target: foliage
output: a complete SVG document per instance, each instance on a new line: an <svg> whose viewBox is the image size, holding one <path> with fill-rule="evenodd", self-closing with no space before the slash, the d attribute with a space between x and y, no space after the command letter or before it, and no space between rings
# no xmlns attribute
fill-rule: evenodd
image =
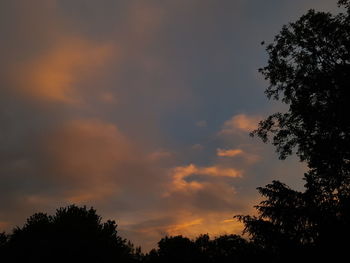
<svg viewBox="0 0 350 263"><path fill-rule="evenodd" d="M259 128L251 134L261 137L266 143L270 137L281 159L285 158L295 150L301 161L306 161L312 172L318 176L311 178L329 192L336 190L342 191L348 188L349 184L350 146L350 119L347 114L350 110L350 91L349 87L350 79L350 17L348 13L341 13L335 16L327 13L311 10L296 22L283 27L281 32L275 37L274 43L267 46L267 51L269 56L268 65L260 70L271 85L265 90L268 98L280 100L290 107L286 113L279 112L270 116L259 124ZM342 1L339 3L349 7L349 1Z"/></svg>
<svg viewBox="0 0 350 263"><path fill-rule="evenodd" d="M194 241L182 236L176 236L166 237L160 240L158 244L158 249L155 249L145 256L145 262L170 262L168 263L177 262L197 262L208 263L223 262L221 263L230 262L236 262L253 261L264 256L263 251L258 247L256 245L237 235L225 235L210 239L209 235L206 234L198 236Z"/></svg>
<svg viewBox="0 0 350 263"><path fill-rule="evenodd" d="M268 250L279 260L298 260L303 259L332 258L346 254L345 242L350 233L350 121L348 114L350 110L350 51L350 1L344 0L338 3L348 12L335 15L329 13L310 11L295 22L283 27L280 33L275 38L274 42L266 47L269 57L267 66L260 70L271 85L265 90L268 98L281 101L289 107L286 113L277 112L259 123L259 127L250 135L259 137L265 142L270 140L283 160L295 150L301 161L306 162L310 170L303 176L306 183L304 192L295 191L282 183L275 181L265 187L257 188L264 199L256 208L259 216L237 216L245 225L245 231L251 236L252 241Z"/></svg>
<svg viewBox="0 0 350 263"><path fill-rule="evenodd" d="M126 262L132 262L133 257L130 245L117 234L117 226L115 222L110 220L103 222L101 218L93 208L79 207L72 205L67 207L57 209L53 216L42 213L36 213L28 218L24 226L15 228L9 237L6 244L6 252L9 262L93 262L111 262L111 260Z"/></svg>

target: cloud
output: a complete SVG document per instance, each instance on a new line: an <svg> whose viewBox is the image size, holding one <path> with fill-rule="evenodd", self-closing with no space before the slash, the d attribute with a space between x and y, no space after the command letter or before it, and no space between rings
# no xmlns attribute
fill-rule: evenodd
<svg viewBox="0 0 350 263"><path fill-rule="evenodd" d="M194 174L197 170L196 166L192 165L182 167L178 167L174 168L173 181L173 187L170 191L182 191L186 190L199 189L203 187L203 185L199 182L194 181L190 182L185 181L184 179L190 175Z"/></svg>
<svg viewBox="0 0 350 263"><path fill-rule="evenodd" d="M197 181L196 180L188 181L185 179L192 175L200 175L212 177L221 177L236 178L242 176L242 171L231 168L224 168L215 166L203 167L199 167L193 164L187 166L183 166L175 167L172 172L172 186L169 193L168 191L166 194L167 195L174 191L187 191L203 189L206 183Z"/></svg>
<svg viewBox="0 0 350 263"><path fill-rule="evenodd" d="M202 219L204 218L199 218L190 221L186 221L179 224L171 225L167 227L166 232L170 235L178 235L184 231L185 230L189 230L187 229L194 227L192 226L197 226L202 224L204 220Z"/></svg>
<svg viewBox="0 0 350 263"><path fill-rule="evenodd" d="M202 213L191 213L187 211L176 211L179 213L173 215L146 221L138 224L130 225L126 228L135 230L137 233L136 235L130 231L128 235L140 238L141 235L144 244L146 244L146 248L152 248L156 246L156 242L152 241L158 237L163 237L166 235L170 236L183 235L192 238L194 238L201 234L207 233L213 237L225 234L231 234L233 233L240 234L243 227L243 224L232 218L232 213L230 212L221 213L215 212L215 213L206 211ZM154 237L151 239L148 237Z"/></svg>
<svg viewBox="0 0 350 263"><path fill-rule="evenodd" d="M193 238L197 237L200 232L202 234L207 233L212 237L221 235L226 234L231 234L233 233L240 234L243 228L243 224L234 219L228 220L224 218L232 218L232 214L226 213L217 213L217 214L209 212L201 217L196 219L195 215L188 214L183 215L183 219L176 224L168 226L165 231L169 235L184 235Z"/></svg>
<svg viewBox="0 0 350 263"><path fill-rule="evenodd" d="M11 226L15 224L22 224L25 217L37 211L45 211L50 212L54 208L72 203L92 205L107 217L109 211L118 211L112 218L119 219L120 215L124 216L145 211L152 213L158 209L157 204L161 198L166 180L165 173L157 161L149 159L149 154L122 132L116 124L98 119L81 119L58 121L50 127L46 127L43 132L29 138L33 145L27 144L27 150L20 152L14 148L6 160L0 159L0 167L2 172L0 178L0 218L2 222L11 222ZM0 154L3 155L5 150L1 149ZM28 143L24 139L19 143ZM138 217L131 220L137 221Z"/></svg>
<svg viewBox="0 0 350 263"><path fill-rule="evenodd" d="M43 160L50 171L50 178L60 189L60 196L66 200L80 204L90 202L94 203L113 202L117 200L128 203L129 209L137 209L142 208L142 203L154 198L161 191L156 189L161 189L160 185L165 181L162 177L162 168L157 159L150 159L148 153L126 135L113 123L106 122L96 119L78 119L65 122L56 127L41 140L41 147L46 156ZM148 193L153 190L153 194Z"/></svg>
<svg viewBox="0 0 350 263"><path fill-rule="evenodd" d="M195 171L196 174L203 175L208 175L217 177L229 177L233 178L240 177L242 176L242 172L232 168L223 168L215 166L210 166L212 167L205 167L197 168L197 171Z"/></svg>
<svg viewBox="0 0 350 263"><path fill-rule="evenodd" d="M55 167L55 179L61 185L65 185L64 194L66 199L72 202L80 203L93 200L100 200L119 192L118 182L121 179L116 174L118 169L122 169L125 163L131 162L137 158L131 150L131 146L127 139L114 124L102 122L98 120L80 119L82 120L73 120L62 124L56 129L47 135L42 142L42 146L47 156L47 162L50 167Z"/></svg>
<svg viewBox="0 0 350 263"><path fill-rule="evenodd" d="M257 128L258 124L262 117L258 116L251 116L243 114L239 114L234 116L230 119L225 122L220 132L218 133L221 135L226 135L233 134L239 132L250 132Z"/></svg>
<svg viewBox="0 0 350 263"><path fill-rule="evenodd" d="M218 148L217 151L217 156L220 157L239 157L243 159L247 164L251 165L261 160L261 158L257 153L248 152L241 149L222 149ZM251 149L252 152L253 150L256 152L256 149Z"/></svg>
<svg viewBox="0 0 350 263"><path fill-rule="evenodd" d="M96 44L84 39L76 37L63 37L52 47L38 56L28 61L15 65L16 69L14 74L22 76L18 80L19 90L30 97L40 100L49 101L71 103L79 101L79 94L75 87L79 81L95 73L96 69L112 57L113 51L113 47L108 44Z"/></svg>
<svg viewBox="0 0 350 263"><path fill-rule="evenodd" d="M220 149L217 149L217 156L222 157L234 157L238 155L240 155L244 152L240 149L227 149L229 150L222 149L218 148Z"/></svg>

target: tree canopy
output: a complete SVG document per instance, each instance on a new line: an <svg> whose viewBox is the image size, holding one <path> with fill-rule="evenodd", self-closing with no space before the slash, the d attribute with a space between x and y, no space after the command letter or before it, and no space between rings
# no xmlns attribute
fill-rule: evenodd
<svg viewBox="0 0 350 263"><path fill-rule="evenodd" d="M143 255L140 248L134 249L133 245L118 235L116 222L109 220L103 223L101 218L93 208L80 207L73 205L57 209L55 215L49 215L45 213L37 213L29 217L23 227L16 227L11 234L0 233L0 259L5 262L75 262L91 262L95 263L106 262L134 263L139 262L149 263L171 262L200 262L204 263L229 262L235 261L242 262L247 260L253 261L262 256L263 252L259 247L238 235L224 235L211 239L208 234L201 235L195 239L191 239L181 236L167 236L158 241L158 247Z"/></svg>
<svg viewBox="0 0 350 263"><path fill-rule="evenodd" d="M346 254L345 242L350 233L350 121L348 114L350 110L350 1L344 0L337 3L346 11L335 15L328 13L311 10L295 22L284 26L273 42L267 48L269 58L268 65L260 70L271 85L265 90L268 98L280 101L288 106L288 111L274 113L259 123L259 128L250 134L259 137L265 142L271 141L276 148L280 158L284 159L295 151L300 160L308 165L309 171L304 174L305 188L303 192L293 190L283 183L275 181L265 187L257 188L264 199L257 207L258 216L237 216L245 225L245 230L251 237L253 241L268 249L280 259L300 259L300 255L312 257L316 254L323 258Z"/></svg>
<svg viewBox="0 0 350 263"><path fill-rule="evenodd" d="M294 148L301 161L306 162L313 173L317 173L317 179L328 191L345 190L349 184L350 146L350 119L348 115L350 111L350 92L349 88L350 78L350 18L349 13L341 13L337 15L311 10L297 21L283 27L281 31L275 38L274 42L266 47L269 56L268 65L260 70L270 84L266 91L266 97L281 101L290 107L285 113L278 112L273 114L259 124L259 128L251 134L261 137L265 142L271 139L282 160L292 153ZM340 5L349 9L349 1L339 1Z"/></svg>
<svg viewBox="0 0 350 263"><path fill-rule="evenodd" d="M103 223L101 218L93 208L80 207L73 205L66 207L57 209L55 215L48 215L45 213L37 213L29 217L23 227L18 227L14 229L12 234L8 236L4 235L0 237L3 239L3 255L7 258L7 262L112 262L110 261L132 262L132 247L123 239L118 235L116 222L109 220Z"/></svg>
<svg viewBox="0 0 350 263"><path fill-rule="evenodd" d="M199 236L194 240L181 236L173 236L162 238L158 243L158 248L151 251L144 259L145 263L152 262L154 263L163 262L173 263L178 262L193 262L210 263L223 262L221 263L230 262L236 262L255 261L265 255L259 247L238 235L224 235L211 239L207 233Z"/></svg>

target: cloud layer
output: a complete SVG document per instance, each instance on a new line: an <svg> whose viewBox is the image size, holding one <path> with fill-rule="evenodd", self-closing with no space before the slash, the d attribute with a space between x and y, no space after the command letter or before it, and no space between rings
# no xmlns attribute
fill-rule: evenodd
<svg viewBox="0 0 350 263"><path fill-rule="evenodd" d="M298 175L305 169L293 160L278 164L271 148L249 138L248 134L271 109L264 99L263 90L267 84L256 76L256 69L266 62L258 45L263 39L271 39L281 25L297 17L309 7L333 8L328 0L283 1L273 5L259 1L190 1L122 1L17 0L0 2L1 60L0 65L0 230L9 230L16 225L23 224L25 218L37 211L53 212L55 208L72 203L93 206L106 218L117 220L122 235L148 250L163 236L181 234L193 237L201 233L216 235L227 233L240 233L242 226L232 219L232 215L250 213L258 197L255 188L279 177L298 187Z"/></svg>

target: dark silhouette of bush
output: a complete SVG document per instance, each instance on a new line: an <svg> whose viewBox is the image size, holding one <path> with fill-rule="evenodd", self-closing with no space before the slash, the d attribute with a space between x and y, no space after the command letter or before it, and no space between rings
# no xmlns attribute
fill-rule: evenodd
<svg viewBox="0 0 350 263"><path fill-rule="evenodd" d="M265 256L262 250L260 249L252 243L238 235L224 235L217 237L212 240L209 240L209 236L203 235L195 239L195 243L201 252L202 262L208 262L212 263L217 262L241 262L252 261L252 262ZM207 243L202 241L207 240Z"/></svg>
<svg viewBox="0 0 350 263"><path fill-rule="evenodd" d="M267 258L262 249L251 242L237 235L225 235L210 239L209 235L206 234L198 236L194 241L182 236L172 236L161 239L158 244L158 249L154 249L144 257L144 262L152 262L156 263L161 262L195 262L208 263L223 262L221 263L230 262L240 262L253 261L258 259Z"/></svg>
<svg viewBox="0 0 350 263"><path fill-rule="evenodd" d="M157 252L159 256L161 262L183 262L185 263L190 262L194 262L199 256L194 243L189 239L185 237L181 236L175 236L173 237L166 237L160 240L158 244L159 248Z"/></svg>
<svg viewBox="0 0 350 263"><path fill-rule="evenodd" d="M15 228L12 233L5 242L5 254L7 258L7 262L135 262L132 246L127 244L125 239L122 239L117 233L117 226L115 221L102 222L100 217L93 208L79 207L72 205L64 208L57 209L56 213L52 216L42 213L37 213L28 218L24 226Z"/></svg>
<svg viewBox="0 0 350 263"><path fill-rule="evenodd" d="M6 232L2 232L1 234L0 232L0 255L4 255L5 251L6 251L6 247L8 239L8 236L4 233Z"/></svg>

